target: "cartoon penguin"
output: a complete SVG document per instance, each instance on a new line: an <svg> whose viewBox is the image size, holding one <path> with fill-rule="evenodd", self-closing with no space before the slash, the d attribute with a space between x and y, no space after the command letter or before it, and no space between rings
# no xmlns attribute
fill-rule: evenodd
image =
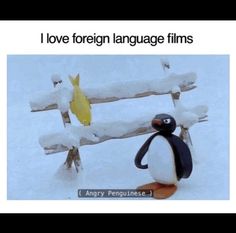
<svg viewBox="0 0 236 233"><path fill-rule="evenodd" d="M188 178L192 171L192 160L190 151L187 145L177 136L172 134L176 128L176 123L175 119L171 116L167 114L158 114L152 121L152 127L160 132L158 132L149 137L140 149L136 155L135 160L135 164L137 168L144 169L148 169L151 175L156 182L151 183L141 186L136 189L140 190L153 191L153 197L157 199L162 199L167 198L173 194L174 194L177 189L176 183L182 178ZM147 152L147 164L145 165L142 164L142 160Z"/></svg>

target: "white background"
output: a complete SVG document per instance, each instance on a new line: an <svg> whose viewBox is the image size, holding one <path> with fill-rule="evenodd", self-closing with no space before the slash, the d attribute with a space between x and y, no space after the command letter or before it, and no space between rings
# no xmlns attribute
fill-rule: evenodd
<svg viewBox="0 0 236 233"><path fill-rule="evenodd" d="M78 22L74 21L70 22L55 22L51 21L37 22L33 21L29 22L0 22L0 65L1 89L0 108L4 111L1 115L1 127L0 135L1 139L0 164L0 211L3 212L236 212L236 197L235 170L236 162L234 156L234 152L233 143L230 143L230 201L224 201L140 201L76 201L7 201L6 185L7 177L7 108L7 65L6 63L8 54L230 54L230 120L230 137L232 142L235 125L233 119L235 119L234 113L233 101L235 93L232 88L236 86L233 78L235 73L235 69L233 65L236 61L236 51L235 46L236 36L234 32L236 22L206 21L208 22L173 22L153 22L155 21L145 22L140 21L134 22L129 21L115 22ZM154 47L147 45L140 45L133 47L128 45L116 46L111 44L99 47L95 45L85 45L83 46L74 44L58 45L52 45L40 44L40 32L62 35L69 35L76 31L79 34L93 34L94 32L104 34L111 34L115 32L118 34L142 34L157 35L162 34L166 35L169 32L175 32L181 34L193 35L194 39L194 44L161 44Z"/></svg>

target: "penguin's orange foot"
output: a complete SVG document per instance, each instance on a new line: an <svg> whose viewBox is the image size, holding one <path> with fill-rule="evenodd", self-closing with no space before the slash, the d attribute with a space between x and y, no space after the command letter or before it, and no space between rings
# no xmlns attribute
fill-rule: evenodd
<svg viewBox="0 0 236 233"><path fill-rule="evenodd" d="M161 188L165 186L165 185L155 182L153 182L148 184L147 184L137 187L137 190L142 191L143 191L147 194L151 193L151 190L153 193L153 191Z"/></svg>
<svg viewBox="0 0 236 233"><path fill-rule="evenodd" d="M175 185L163 185L162 187L153 191L153 197L156 199L165 199L169 197L175 193L177 189L177 186Z"/></svg>

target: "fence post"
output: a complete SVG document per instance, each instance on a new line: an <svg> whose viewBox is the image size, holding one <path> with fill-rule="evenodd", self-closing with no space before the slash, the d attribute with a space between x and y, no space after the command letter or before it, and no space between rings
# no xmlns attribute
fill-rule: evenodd
<svg viewBox="0 0 236 233"><path fill-rule="evenodd" d="M191 137L189 131L189 129L188 128L184 128L181 124L180 127L181 131L179 136L191 149L193 145L192 142ZM179 89L173 90L175 89L171 90L171 95L174 106L175 108L176 106L176 102L179 101L181 92L182 91L178 88Z"/></svg>
<svg viewBox="0 0 236 233"><path fill-rule="evenodd" d="M72 167L72 163L74 162L75 168L78 174L81 164L81 160L79 150L78 148L73 146L72 149L69 150L65 163L64 164L68 167L66 168L70 168ZM64 127L66 127L66 124L71 124L70 116L68 111L64 112L61 112L61 116L63 121ZM52 78L52 80L54 88L59 84L63 83L62 82L62 79L57 75L53 75Z"/></svg>

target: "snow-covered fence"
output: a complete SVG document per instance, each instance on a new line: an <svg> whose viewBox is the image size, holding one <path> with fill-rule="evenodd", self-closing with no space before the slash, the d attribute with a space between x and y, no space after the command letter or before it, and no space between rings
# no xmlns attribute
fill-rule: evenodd
<svg viewBox="0 0 236 233"><path fill-rule="evenodd" d="M195 73L188 73L180 75L173 74L167 77L160 80L155 79L145 80L137 80L127 81L123 83L114 82L110 84L87 88L83 88L83 91L89 100L90 104L97 104L101 103L117 101L123 99L139 98L152 95L157 95L170 94L173 87L179 87L182 92L191 90L197 87L194 84L197 78ZM45 93L34 98L30 102L32 112L43 111L49 110L58 109L58 96L61 97L61 91L65 95L69 96L68 89L61 88L49 93Z"/></svg>
<svg viewBox="0 0 236 233"><path fill-rule="evenodd" d="M53 109L59 109L61 113L65 128L62 132L41 136L39 140L40 145L43 147L46 154L56 153L69 150L66 161L67 167L71 167L73 160L77 171L78 171L80 163L79 147L85 145L90 145L100 143L112 139L118 139L131 137L154 132L150 124L153 116L148 115L139 119L135 119L135 123L124 121L119 121L119 127L114 131L109 130L112 123L97 124L94 122L89 126L82 126L78 127L72 126L68 112L69 104L72 99L71 91L61 85L62 80L57 77L53 77L54 87L56 88L52 92L39 95L34 98L30 101L31 110L32 112L52 110ZM175 108L171 114L175 117L177 124L181 127L181 131L180 135L187 144L192 146L191 139L188 130L194 123L205 121L207 116L207 106L197 106L191 109L185 108L180 101L180 96L181 92L188 91L195 88L196 73L185 73L187 74L177 75L173 74L158 81L157 79L147 80L135 80L122 83L114 83L104 86L92 88L84 88L83 91L88 98L91 104L96 104L115 101L123 99L138 98L153 95L171 94Z"/></svg>

